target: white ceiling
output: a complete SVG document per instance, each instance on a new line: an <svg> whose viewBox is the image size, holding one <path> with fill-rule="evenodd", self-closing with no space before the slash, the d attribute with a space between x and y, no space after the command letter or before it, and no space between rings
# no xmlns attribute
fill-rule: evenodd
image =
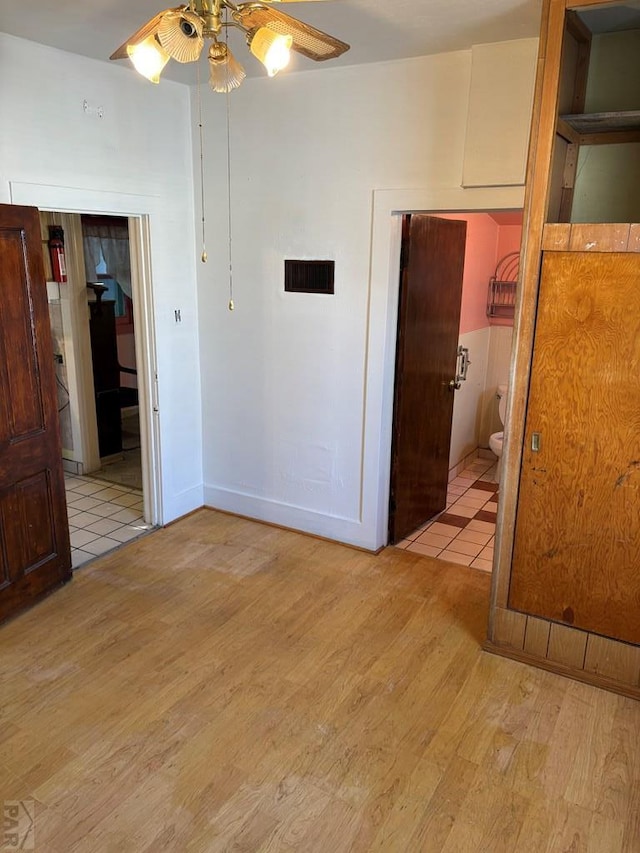
<svg viewBox="0 0 640 853"><path fill-rule="evenodd" d="M475 44L537 36L539 29L542 0L380 0L330 0L330 2L302 2L280 5L280 9L349 43L352 49L327 65L350 65L397 59L468 48ZM34 4L0 0L0 31L75 53L107 61L110 54L146 21L163 8L169 0L39 0ZM240 43L241 35L233 32L229 42L249 75L264 73L261 66ZM195 83L194 64L184 65L171 61L162 76L182 82ZM322 66L296 54L291 70L305 70Z"/></svg>

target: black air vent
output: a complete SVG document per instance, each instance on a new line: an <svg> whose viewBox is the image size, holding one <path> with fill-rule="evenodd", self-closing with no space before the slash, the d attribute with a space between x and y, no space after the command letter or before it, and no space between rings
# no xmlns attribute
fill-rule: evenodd
<svg viewBox="0 0 640 853"><path fill-rule="evenodd" d="M285 259L285 291L289 292L334 294L334 274L335 262L331 260L295 260Z"/></svg>

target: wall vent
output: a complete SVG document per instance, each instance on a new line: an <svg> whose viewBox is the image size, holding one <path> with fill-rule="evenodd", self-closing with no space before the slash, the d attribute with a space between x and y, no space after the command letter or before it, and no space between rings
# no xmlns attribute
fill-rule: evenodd
<svg viewBox="0 0 640 853"><path fill-rule="evenodd" d="M295 260L285 259L285 284L284 288L286 292L334 294L334 276L335 260Z"/></svg>

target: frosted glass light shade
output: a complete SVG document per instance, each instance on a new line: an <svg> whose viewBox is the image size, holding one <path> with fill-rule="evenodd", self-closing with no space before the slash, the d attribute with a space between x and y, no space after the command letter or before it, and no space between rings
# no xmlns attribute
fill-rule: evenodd
<svg viewBox="0 0 640 853"><path fill-rule="evenodd" d="M221 93L229 92L241 84L246 75L243 67L224 43L214 42L210 47L208 56L210 67L210 84L214 91Z"/></svg>
<svg viewBox="0 0 640 853"><path fill-rule="evenodd" d="M159 83L160 75L164 67L167 63L170 57L159 44L153 35L136 44L127 46L127 53L137 71L153 83Z"/></svg>
<svg viewBox="0 0 640 853"><path fill-rule="evenodd" d="M269 76L272 77L289 64L290 57L290 49L293 41L291 35L281 35L266 27L261 27L252 35L249 45L251 53L259 59L265 67Z"/></svg>

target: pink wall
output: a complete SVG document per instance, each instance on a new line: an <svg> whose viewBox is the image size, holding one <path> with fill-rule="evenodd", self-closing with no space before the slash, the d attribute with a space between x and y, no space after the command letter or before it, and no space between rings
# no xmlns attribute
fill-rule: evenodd
<svg viewBox="0 0 640 853"><path fill-rule="evenodd" d="M511 252L519 252L521 243L522 233L522 224L501 224L499 227L497 262ZM491 325L513 326L513 320L505 318L494 318L490 320Z"/></svg>
<svg viewBox="0 0 640 853"><path fill-rule="evenodd" d="M499 260L507 254L515 251L519 252L521 243L522 229L522 225L499 225L498 250L497 255Z"/></svg>
<svg viewBox="0 0 640 853"><path fill-rule="evenodd" d="M462 334L490 326L486 311L489 279L494 274L497 261L509 252L519 250L521 237L521 225L499 223L492 215L485 213L436 213L437 217L467 221L467 232L460 325L459 333ZM512 320L500 320L500 325L513 325ZM508 214L512 219L520 214Z"/></svg>
<svg viewBox="0 0 640 853"><path fill-rule="evenodd" d="M495 269L498 240L498 224L486 213L475 214L464 213L460 214L437 214L442 218L467 221L467 232L460 325L460 335L489 325L486 313L487 291L488 282Z"/></svg>

